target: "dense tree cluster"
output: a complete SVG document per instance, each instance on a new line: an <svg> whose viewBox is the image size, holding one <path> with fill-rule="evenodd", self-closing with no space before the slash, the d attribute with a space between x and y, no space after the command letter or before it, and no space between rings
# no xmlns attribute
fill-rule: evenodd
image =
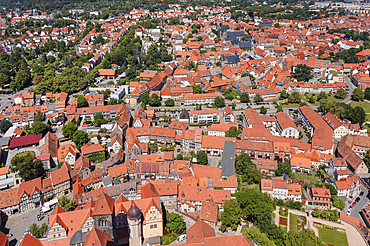
<svg viewBox="0 0 370 246"><path fill-rule="evenodd" d="M29 153L21 153L15 156L11 161L12 168L12 172L18 172L19 176L24 180L27 181L41 176L45 173L44 172L43 164L41 160L35 158L35 154L31 152L27 152Z"/></svg>
<svg viewBox="0 0 370 246"><path fill-rule="evenodd" d="M259 182L261 178L261 174L254 164L253 163L250 156L247 154L243 153L238 156L236 156L235 161L235 172L239 175L241 176L241 180L249 184L259 184Z"/></svg>
<svg viewBox="0 0 370 246"><path fill-rule="evenodd" d="M274 202L267 194L255 189L248 189L244 188L236 193L236 199L233 199L229 202L225 203L224 211L221 215L222 224L221 229L226 230L228 226L235 230L240 222L242 218L252 223L258 227L256 228L252 227L248 229L243 230L242 233L245 237L261 245L266 245L270 246L277 245L308 245L316 246L321 245L320 239L316 237L313 231L309 230L300 232L292 231L288 232L272 223L272 213L275 208Z"/></svg>

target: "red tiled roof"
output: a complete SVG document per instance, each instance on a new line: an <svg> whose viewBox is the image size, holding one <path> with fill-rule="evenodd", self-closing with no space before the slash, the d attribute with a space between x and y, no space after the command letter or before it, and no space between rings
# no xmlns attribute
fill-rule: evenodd
<svg viewBox="0 0 370 246"><path fill-rule="evenodd" d="M41 132L40 134L35 134L24 136L19 137L11 139L9 146L9 148L14 148L23 146L28 145L38 144L42 137L42 136Z"/></svg>

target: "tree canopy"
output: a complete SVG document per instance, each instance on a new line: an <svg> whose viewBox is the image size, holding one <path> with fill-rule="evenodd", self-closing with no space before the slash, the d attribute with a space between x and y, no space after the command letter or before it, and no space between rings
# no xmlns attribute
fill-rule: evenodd
<svg viewBox="0 0 370 246"><path fill-rule="evenodd" d="M73 211L75 208L74 201L71 199L69 199L65 196L61 196L63 197L59 198L58 205L59 205L65 209L67 211Z"/></svg>
<svg viewBox="0 0 370 246"><path fill-rule="evenodd" d="M247 182L249 184L257 184L259 183L261 178L261 174L254 164L253 163L250 156L248 154L244 153L239 155L237 155L235 159L235 172L240 175L243 182Z"/></svg>
<svg viewBox="0 0 370 246"><path fill-rule="evenodd" d="M216 107L220 108L225 106L225 103L224 98L218 96L218 97L215 98L214 103Z"/></svg>
<svg viewBox="0 0 370 246"><path fill-rule="evenodd" d="M203 151L199 151L197 154L197 163L201 165L205 165L208 164L208 158L207 154Z"/></svg>
<svg viewBox="0 0 370 246"><path fill-rule="evenodd" d="M362 101L364 98L364 93L361 88L355 88L352 95L352 99L355 101Z"/></svg>
<svg viewBox="0 0 370 246"><path fill-rule="evenodd" d="M18 172L19 176L24 180L27 181L41 176L44 174L44 170L42 161L38 159L36 159L34 153L29 152L27 153L22 153L18 154L11 160L12 170L14 172Z"/></svg>
<svg viewBox="0 0 370 246"><path fill-rule="evenodd" d="M297 79L299 81L304 81L306 82L313 77L311 73L311 68L304 64L298 64L295 68L295 70L293 74L293 77Z"/></svg>

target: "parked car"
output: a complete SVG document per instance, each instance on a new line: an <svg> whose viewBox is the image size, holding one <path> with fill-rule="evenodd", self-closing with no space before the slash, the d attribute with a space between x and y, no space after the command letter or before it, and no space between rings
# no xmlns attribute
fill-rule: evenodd
<svg viewBox="0 0 370 246"><path fill-rule="evenodd" d="M355 206L357 202L355 201L351 204L354 206Z"/></svg>
<svg viewBox="0 0 370 246"><path fill-rule="evenodd" d="M358 202L359 202L361 198L359 197L357 197L355 201Z"/></svg>
<svg viewBox="0 0 370 246"><path fill-rule="evenodd" d="M351 214L351 209L352 211L351 207L349 210L348 208L347 215L349 215Z"/></svg>
<svg viewBox="0 0 370 246"><path fill-rule="evenodd" d="M11 238L13 235L10 233L5 235L9 237L7 238Z"/></svg>
<svg viewBox="0 0 370 246"><path fill-rule="evenodd" d="M364 192L361 192L359 195L361 198L364 194Z"/></svg>
<svg viewBox="0 0 370 246"><path fill-rule="evenodd" d="M177 238L177 241L182 241L187 238L187 235L185 234L181 235Z"/></svg>

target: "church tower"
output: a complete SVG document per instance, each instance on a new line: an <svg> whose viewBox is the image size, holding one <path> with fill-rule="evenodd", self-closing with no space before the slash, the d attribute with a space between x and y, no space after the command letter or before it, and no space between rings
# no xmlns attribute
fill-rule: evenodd
<svg viewBox="0 0 370 246"><path fill-rule="evenodd" d="M130 230L129 232L130 236L129 241L129 245L142 246L143 241L142 228L142 215L140 210L133 202L130 208L127 213L127 218Z"/></svg>
<svg viewBox="0 0 370 246"><path fill-rule="evenodd" d="M161 16L160 18L160 28L164 28L163 22L163 18Z"/></svg>
<svg viewBox="0 0 370 246"><path fill-rule="evenodd" d="M179 23L181 24L183 21L182 17L182 13L180 9L179 16Z"/></svg>
<svg viewBox="0 0 370 246"><path fill-rule="evenodd" d="M110 235L114 237L113 227L114 223L114 200L105 193L103 193L97 201L95 205L93 213L94 221L94 228L107 231Z"/></svg>
<svg viewBox="0 0 370 246"><path fill-rule="evenodd" d="M222 40L226 39L227 35L226 31L223 25L223 21L221 24L220 35L220 39L224 39Z"/></svg>

